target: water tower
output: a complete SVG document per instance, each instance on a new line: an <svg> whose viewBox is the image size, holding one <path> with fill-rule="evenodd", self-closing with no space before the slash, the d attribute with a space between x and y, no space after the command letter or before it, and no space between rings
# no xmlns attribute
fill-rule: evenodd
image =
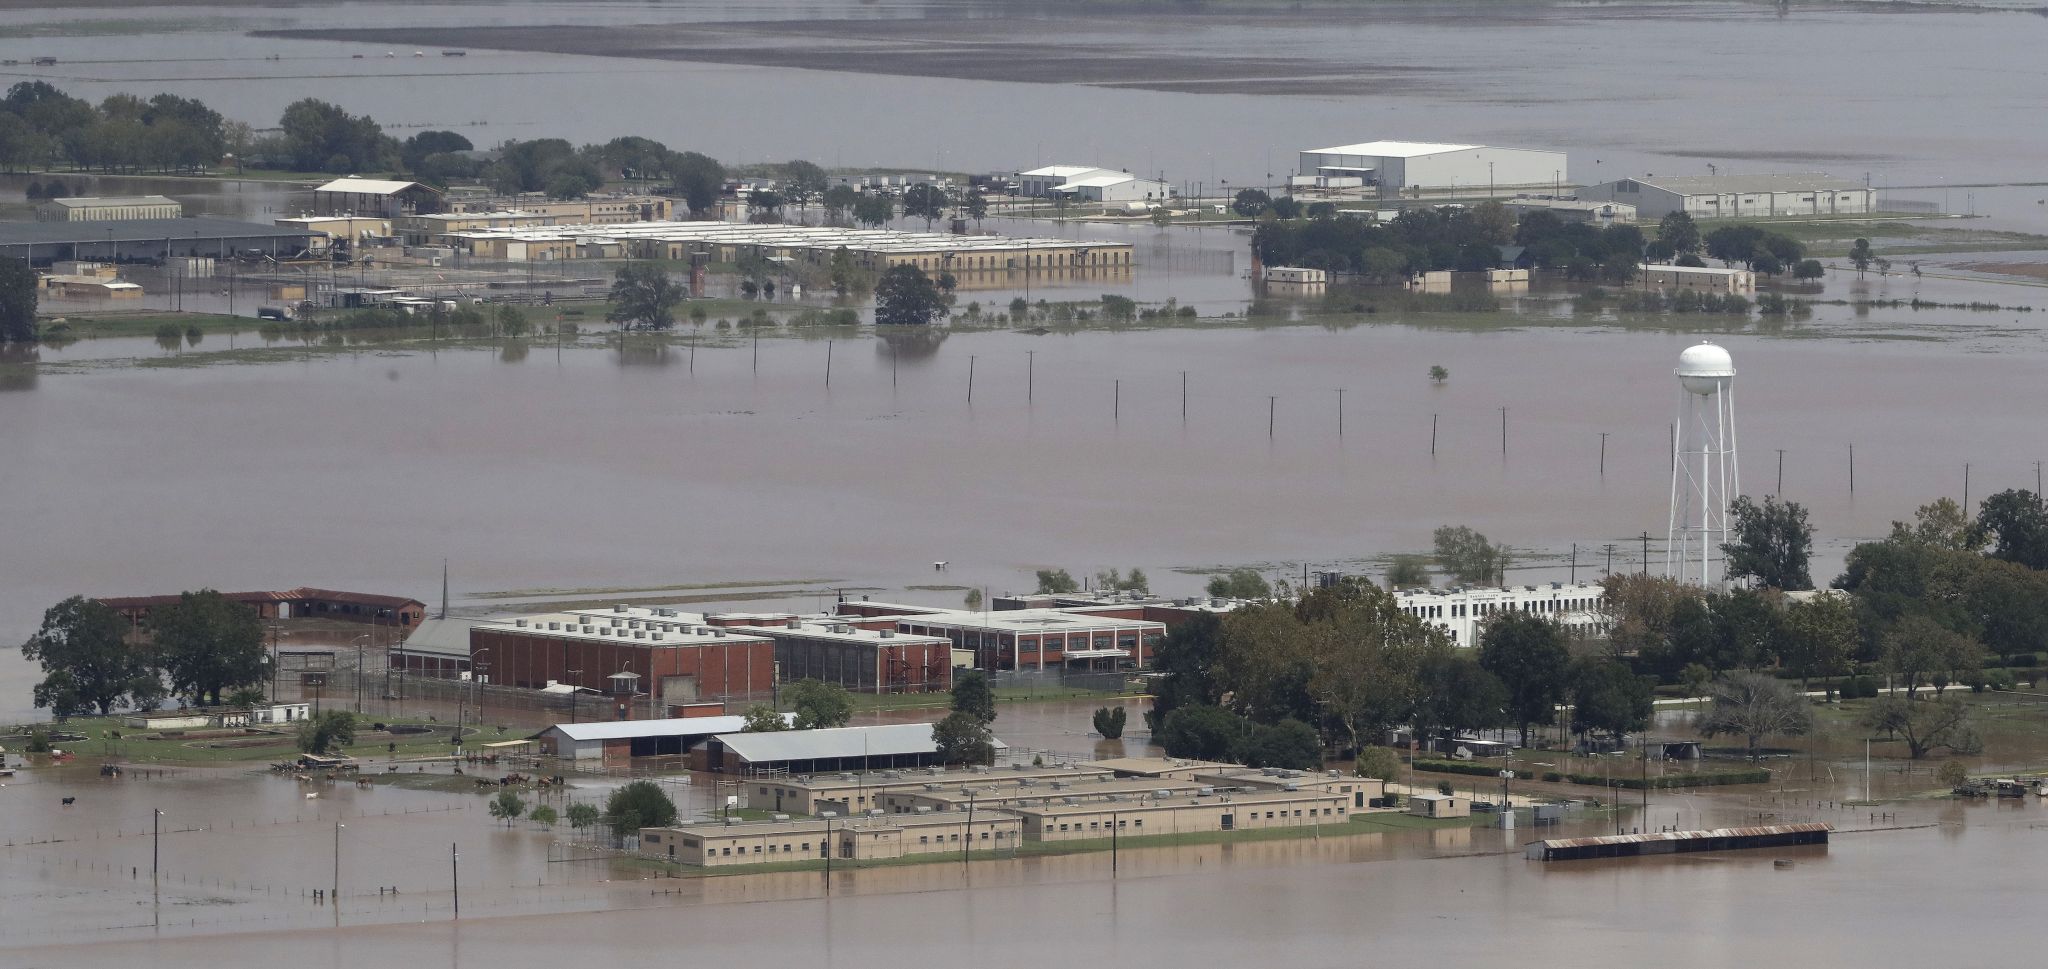
<svg viewBox="0 0 2048 969"><path fill-rule="evenodd" d="M1704 342L1682 351L1676 371L1681 388L1673 445L1672 485L1665 573L1679 581L1717 589L1724 580L1721 545L1729 541L1729 505L1740 492L1732 382L1736 373L1729 352L1714 343Z"/></svg>

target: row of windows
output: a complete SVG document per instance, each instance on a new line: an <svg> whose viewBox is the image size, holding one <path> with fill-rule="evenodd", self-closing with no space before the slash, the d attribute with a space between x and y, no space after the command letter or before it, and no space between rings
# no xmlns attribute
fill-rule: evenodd
<svg viewBox="0 0 2048 969"><path fill-rule="evenodd" d="M1503 611L1518 610L1527 613L1553 613L1597 610L1601 606L1599 597L1585 597L1534 601L1519 603L1464 603L1404 606L1403 612L1413 617L1436 619L1475 617L1491 615Z"/></svg>

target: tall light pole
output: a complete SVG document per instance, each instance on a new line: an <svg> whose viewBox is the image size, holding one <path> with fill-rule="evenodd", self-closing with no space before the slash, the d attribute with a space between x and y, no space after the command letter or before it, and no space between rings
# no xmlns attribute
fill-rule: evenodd
<svg viewBox="0 0 2048 969"><path fill-rule="evenodd" d="M571 723L577 723L577 705L579 684L573 681L569 684L572 703L571 716ZM579 676L584 671L580 669L565 669L565 673L572 676Z"/></svg>
<svg viewBox="0 0 2048 969"><path fill-rule="evenodd" d="M333 844L334 848L333 861L333 878L331 895L336 900L335 904L338 904L339 866L339 840L341 829L346 826L337 821L334 826Z"/></svg>
<svg viewBox="0 0 2048 969"><path fill-rule="evenodd" d="M160 809L153 809L152 826L152 879L154 884L159 874L160 844L160 823L163 813Z"/></svg>

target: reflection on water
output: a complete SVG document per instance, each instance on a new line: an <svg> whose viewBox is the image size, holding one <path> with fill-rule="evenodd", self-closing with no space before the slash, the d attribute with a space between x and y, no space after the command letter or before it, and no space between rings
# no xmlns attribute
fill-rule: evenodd
<svg viewBox="0 0 2048 969"><path fill-rule="evenodd" d="M950 334L950 329L943 327L900 326L902 327L875 327L877 357L895 360L922 361L935 356Z"/></svg>
<svg viewBox="0 0 2048 969"><path fill-rule="evenodd" d="M39 374L38 368L41 358L40 348L34 343L0 341L0 391L23 391L36 389Z"/></svg>

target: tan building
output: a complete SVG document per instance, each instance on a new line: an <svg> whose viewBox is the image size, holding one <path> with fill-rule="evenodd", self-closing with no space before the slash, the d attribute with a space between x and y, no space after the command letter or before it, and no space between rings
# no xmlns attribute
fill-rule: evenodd
<svg viewBox="0 0 2048 969"><path fill-rule="evenodd" d="M1408 814L1429 818L1462 818L1469 817L1471 813L1471 802L1469 798L1454 794L1419 793L1408 796Z"/></svg>
<svg viewBox="0 0 2048 969"><path fill-rule="evenodd" d="M302 216L273 219L273 225L306 230L310 233L325 233L312 236L310 248L316 251L325 250L332 241L346 241L353 245L362 245L393 238L393 219L377 216L336 215L332 216Z"/></svg>
<svg viewBox="0 0 2048 969"><path fill-rule="evenodd" d="M1112 833L1130 836L1182 834L1308 826L1347 822L1352 812L1349 801L1341 794L1306 791L1284 792L1174 793L1168 796L1075 798L1070 802L1008 808L1021 816L1026 841L1068 841L1110 837Z"/></svg>
<svg viewBox="0 0 2048 969"><path fill-rule="evenodd" d="M1111 797L1138 798L1170 793L1188 795L1215 793L1216 789L1195 781L1142 778L1118 778L1107 773L1091 776L1039 778L978 778L954 785L933 783L916 788L897 788L875 794L877 808L891 814L928 810L965 810L971 805L977 808L1011 809L1056 804L1079 798L1095 799Z"/></svg>
<svg viewBox="0 0 2048 969"><path fill-rule="evenodd" d="M814 860L830 855L839 860L875 860L934 853L1015 849L1022 840L1020 819L1012 813L978 812L939 812L723 823L714 822L641 830L639 851L642 855L679 864L714 867Z"/></svg>
<svg viewBox="0 0 2048 969"><path fill-rule="evenodd" d="M479 257L515 260L577 258L577 244L598 239L617 244L627 257L687 261L694 253L706 253L712 262L735 262L745 254L828 267L842 250L855 267L879 272L900 265L913 265L930 273L951 272L964 280L978 273L1069 271L1127 271L1132 264L1132 246L1128 243L846 228L724 222L651 222L612 224L556 224L551 226L490 228L455 233L451 240Z"/></svg>
<svg viewBox="0 0 2048 969"><path fill-rule="evenodd" d="M84 197L51 199L38 207L37 220L62 222L159 219L177 219L183 217L182 203L160 195L144 196Z"/></svg>
<svg viewBox="0 0 2048 969"><path fill-rule="evenodd" d="M450 200L448 207L451 212L496 214L510 211L553 219L548 224L587 224L599 225L634 222L667 221L673 217L675 200L655 195L629 195L595 196L573 200L554 200L541 195L499 196Z"/></svg>
<svg viewBox="0 0 2048 969"><path fill-rule="evenodd" d="M1753 294L1756 289L1754 272L1744 269L1709 267L1692 267L1663 264L1644 265L1640 275L1641 286L1647 288L1722 294Z"/></svg>
<svg viewBox="0 0 2048 969"><path fill-rule="evenodd" d="M1053 780L1078 780L1107 774L1090 763L1070 766L1030 767L1024 765L946 770L936 768L842 773L774 778L754 778L745 783L748 806L781 812L811 814L830 809L844 815L862 814L883 807L882 798L894 792L922 791L929 785L956 790L969 784L990 784L998 777L1012 782L1025 777L1049 783Z"/></svg>

